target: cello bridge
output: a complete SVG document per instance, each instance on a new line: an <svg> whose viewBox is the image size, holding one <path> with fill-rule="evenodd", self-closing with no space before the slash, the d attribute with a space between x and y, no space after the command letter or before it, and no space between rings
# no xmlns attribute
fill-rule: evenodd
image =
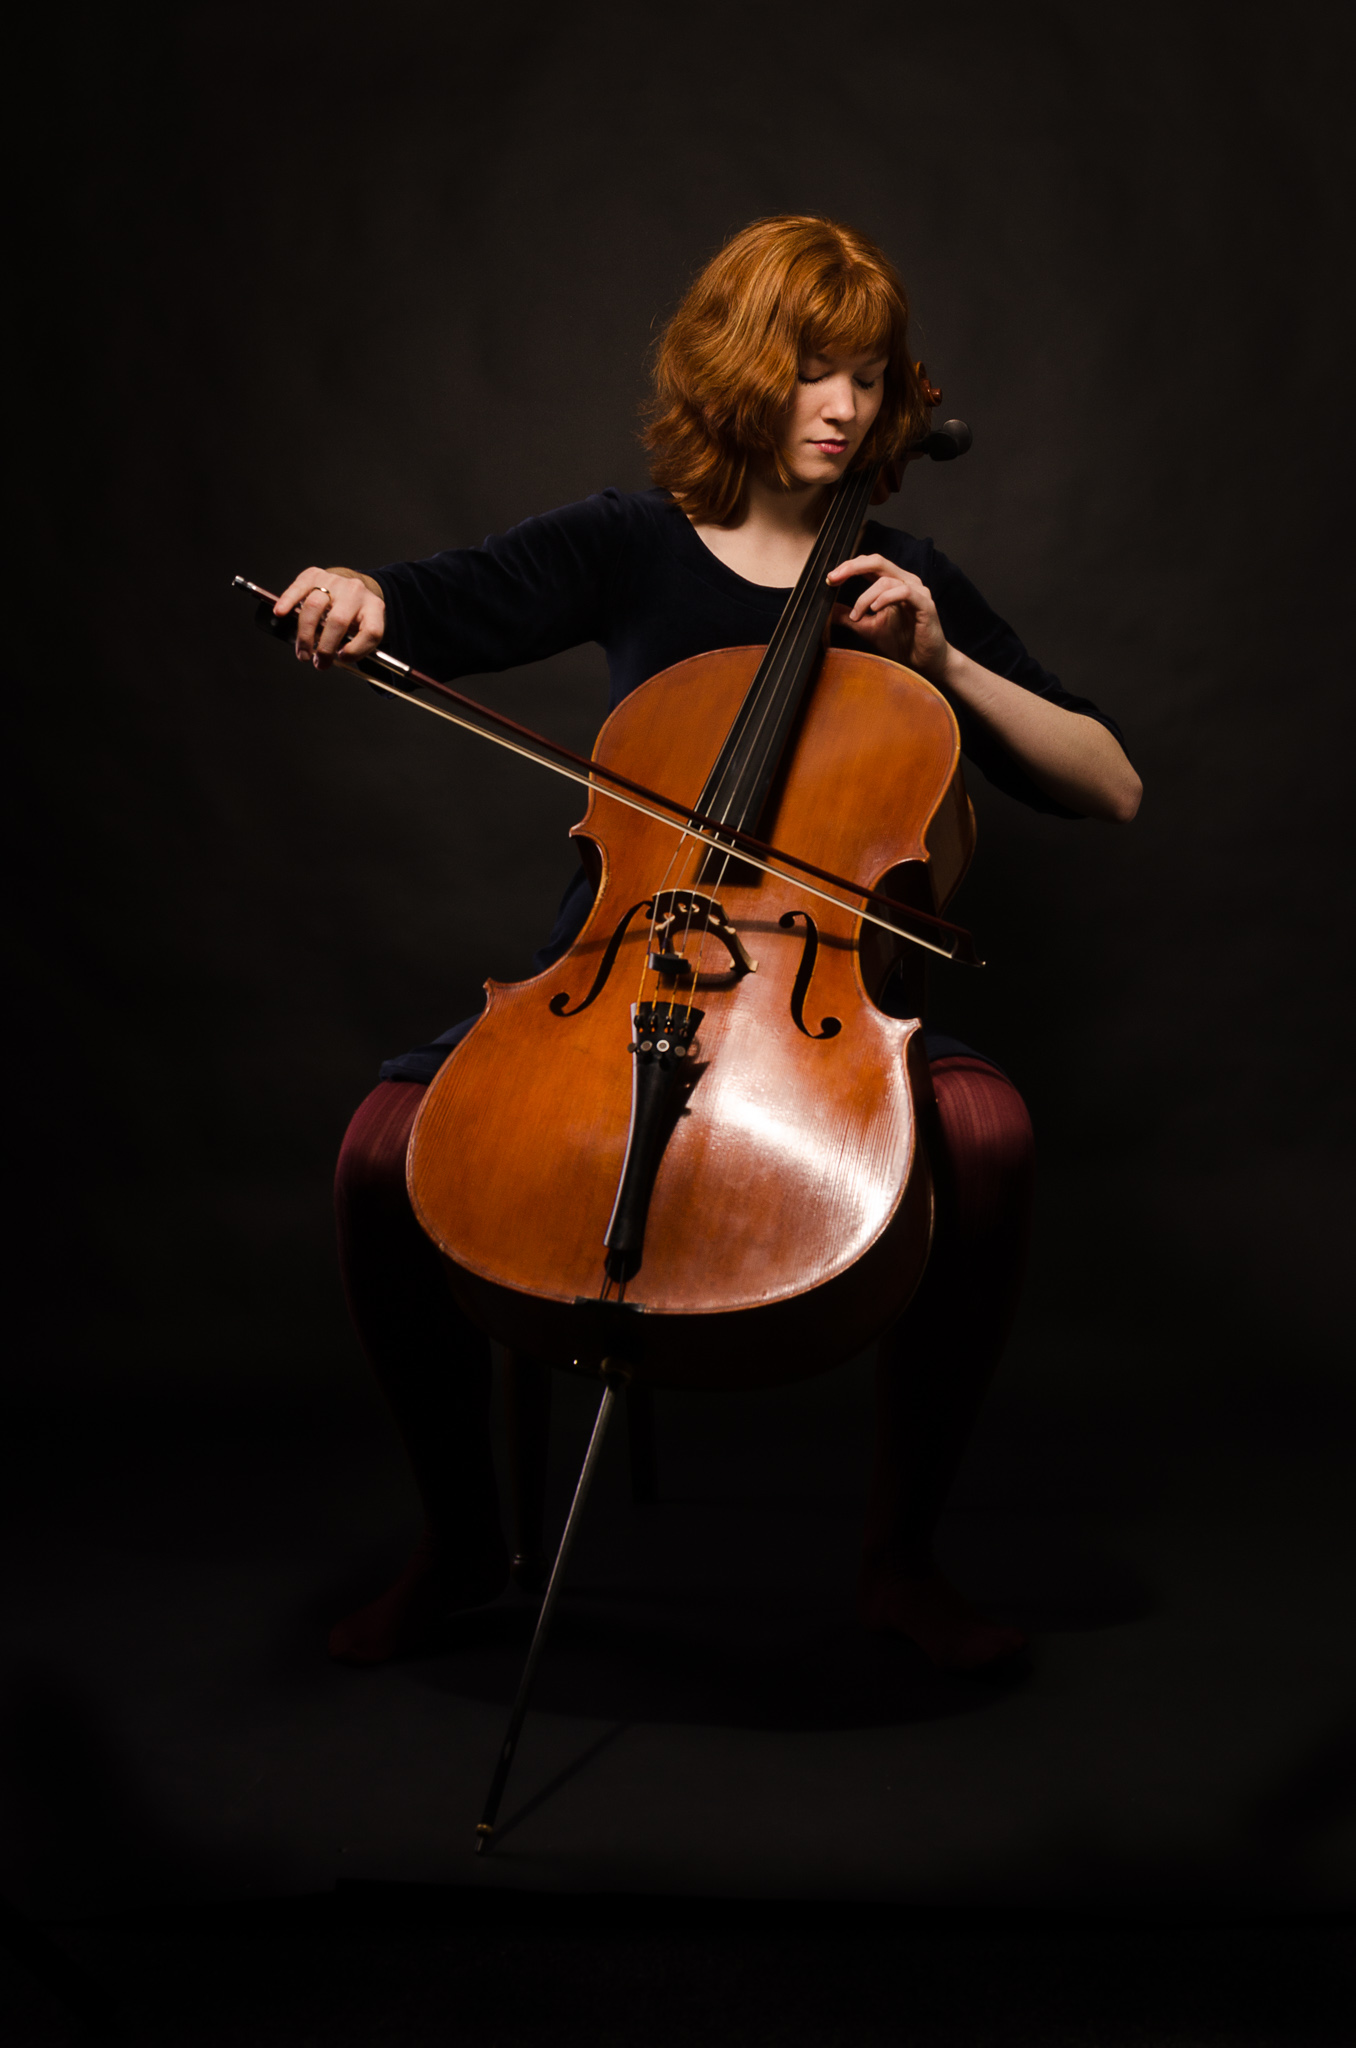
<svg viewBox="0 0 1356 2048"><path fill-rule="evenodd" d="M718 901L697 891L667 890L655 894L653 916L653 947L647 964L667 982L692 979L693 967L674 942L689 937L717 939L725 948L738 974L757 972L757 963L750 955L738 931Z"/></svg>

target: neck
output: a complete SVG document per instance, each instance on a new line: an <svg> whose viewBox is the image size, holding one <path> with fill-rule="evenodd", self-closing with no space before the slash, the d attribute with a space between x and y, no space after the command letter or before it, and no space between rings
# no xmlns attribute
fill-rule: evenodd
<svg viewBox="0 0 1356 2048"><path fill-rule="evenodd" d="M734 524L717 526L695 521L696 529L711 552L746 580L769 587L788 588L795 584L811 551L826 511L831 486L815 482L785 492L751 477L744 509Z"/></svg>
<svg viewBox="0 0 1356 2048"><path fill-rule="evenodd" d="M734 524L737 528L787 539L813 538L817 534L826 510L830 486L816 482L786 491L750 475L747 485L744 509Z"/></svg>

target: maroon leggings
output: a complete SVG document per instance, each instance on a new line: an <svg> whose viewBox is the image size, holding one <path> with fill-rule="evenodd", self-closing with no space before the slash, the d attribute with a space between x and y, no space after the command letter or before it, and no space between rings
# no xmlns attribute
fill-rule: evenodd
<svg viewBox="0 0 1356 2048"><path fill-rule="evenodd" d="M880 1342L877 1375L877 1432L865 1536L867 1556L912 1568L927 1564L931 1535L1011 1324L1020 1289L1030 1217L1033 1155L1030 1120L1019 1093L1001 1073L978 1058L949 1056L932 1063L944 1157L937 1159L938 1227L926 1275L907 1311ZM337 1162L336 1199L340 1257L347 1300L356 1330L398 1421L422 1496L436 1556L468 1566L503 1555L489 1428L491 1365L488 1342L461 1313L443 1279L440 1258L412 1215L404 1182L408 1137L424 1090L417 1083L383 1082L362 1102L349 1127Z"/></svg>

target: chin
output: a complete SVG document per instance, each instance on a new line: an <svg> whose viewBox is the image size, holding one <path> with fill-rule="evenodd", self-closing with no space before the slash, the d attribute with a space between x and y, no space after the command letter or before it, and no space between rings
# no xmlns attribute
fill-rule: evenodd
<svg viewBox="0 0 1356 2048"><path fill-rule="evenodd" d="M803 487L832 484L840 479L849 465L851 457L847 455L838 457L817 457L797 465L793 471L797 483Z"/></svg>

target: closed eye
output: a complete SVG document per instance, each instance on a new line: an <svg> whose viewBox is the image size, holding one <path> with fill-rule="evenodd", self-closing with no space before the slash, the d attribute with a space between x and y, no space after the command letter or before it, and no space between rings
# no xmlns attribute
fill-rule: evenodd
<svg viewBox="0 0 1356 2048"><path fill-rule="evenodd" d="M874 389L881 380L881 372L874 375L855 374L852 381L865 392ZM802 371L798 373L798 382L804 385L813 385L824 381L833 372L827 371L813 374Z"/></svg>

